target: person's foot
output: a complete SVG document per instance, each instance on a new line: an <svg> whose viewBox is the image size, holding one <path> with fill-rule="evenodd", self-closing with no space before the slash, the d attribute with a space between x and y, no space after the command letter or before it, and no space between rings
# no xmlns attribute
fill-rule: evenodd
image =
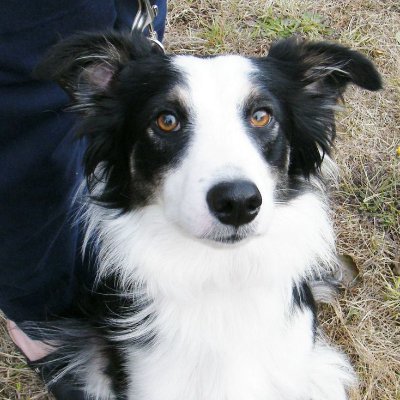
<svg viewBox="0 0 400 400"><path fill-rule="evenodd" d="M54 373L54 368L50 365L45 364L46 359L54 350L54 348L40 341L31 339L11 320L7 320L6 323L9 335L15 345L25 357L29 366L36 372L45 383L52 382L52 376ZM63 377L54 382L49 385L49 390L57 400L89 400L90 398L86 396L83 390L74 387L73 383L67 378Z"/></svg>
<svg viewBox="0 0 400 400"><path fill-rule="evenodd" d="M20 350L25 357L31 362L34 362L50 354L54 349L48 345L40 341L31 339L11 320L7 320L6 322L9 335L14 343Z"/></svg>

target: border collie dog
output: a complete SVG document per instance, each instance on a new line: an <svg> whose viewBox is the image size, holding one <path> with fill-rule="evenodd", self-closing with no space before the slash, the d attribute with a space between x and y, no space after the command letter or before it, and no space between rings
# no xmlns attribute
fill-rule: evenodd
<svg viewBox="0 0 400 400"><path fill-rule="evenodd" d="M89 196L84 199L83 220L87 231L84 245L95 249L98 260L98 284L86 316L41 330L41 334L60 347L53 356L61 374L67 374L94 399L167 400L345 400L355 376L346 357L328 344L317 325L312 285L315 280L320 282L336 268L334 236L322 177L335 134L334 112L338 101L349 82L368 90L379 90L382 82L373 64L359 53L336 44L288 39L273 44L267 57L257 58L231 55L210 57L163 54L145 38L111 32L103 34L79 34L55 46L39 68L38 75L59 82L72 96L74 107L83 114L79 131L89 142L84 161Z"/></svg>

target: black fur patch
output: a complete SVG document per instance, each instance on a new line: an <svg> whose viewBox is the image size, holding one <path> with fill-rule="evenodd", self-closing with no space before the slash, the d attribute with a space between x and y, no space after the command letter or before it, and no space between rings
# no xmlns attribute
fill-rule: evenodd
<svg viewBox="0 0 400 400"><path fill-rule="evenodd" d="M302 175L307 177L311 174L317 173L322 162L325 154L329 154L335 134L334 107L344 91L347 83L354 83L368 90L377 90L381 88L381 79L372 62L361 54L339 45L322 42L300 42L296 39L278 41L271 47L268 57L261 59L253 59L253 63L258 66L260 73L258 83L263 90L270 92L279 103L280 113L276 115L282 132L290 144L290 156L289 175Z"/></svg>
<svg viewBox="0 0 400 400"><path fill-rule="evenodd" d="M318 325L317 314L317 309L315 301L311 290L309 285L305 280L301 284L293 286L292 294L293 296L293 306L302 309L300 310L308 309L312 312L313 318L313 334L315 338L317 330Z"/></svg>
<svg viewBox="0 0 400 400"><path fill-rule="evenodd" d="M180 82L180 77L171 64L169 57L161 53L144 37L140 35L131 36L110 32L103 35L88 33L76 35L54 47L35 72L37 77L56 80L61 86L71 94L73 101L72 109L85 113L77 135L88 137L88 147L84 159L86 176L92 200L104 206L122 211L145 204L150 199L161 173L166 170L177 161L186 144L186 136L181 134L171 138L163 137L156 141L151 139L147 130L159 112L167 111L171 108L176 111L176 104L167 101L168 95L172 88ZM105 82L101 83L101 77L105 77Z"/></svg>
<svg viewBox="0 0 400 400"><path fill-rule="evenodd" d="M89 146L85 156L86 175L95 200L108 207L120 209L124 211L145 204L151 196L161 174L176 162L185 146L186 140L184 135L167 137L156 140L149 135L148 130L158 113L173 108L166 100L170 91L179 81L179 76L172 68L169 58L163 55L129 62L121 72L109 93L98 99L93 113L84 120L80 132L89 136ZM94 194L93 190L100 180L105 185L99 194Z"/></svg>
<svg viewBox="0 0 400 400"><path fill-rule="evenodd" d="M287 162L288 142L286 138L278 128L279 121L282 119L282 107L273 94L269 91L267 87L260 87L259 73L252 76L254 87L259 89L259 93L250 97L245 103L243 107L243 117L246 122L248 133L259 149L268 163L282 173L287 174ZM270 121L265 127L252 127L249 121L252 113L261 109L265 109L272 116Z"/></svg>

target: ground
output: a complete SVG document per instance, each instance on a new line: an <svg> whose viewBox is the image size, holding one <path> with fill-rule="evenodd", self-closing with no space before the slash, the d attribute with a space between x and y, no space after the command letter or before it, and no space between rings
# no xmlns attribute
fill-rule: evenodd
<svg viewBox="0 0 400 400"><path fill-rule="evenodd" d="M332 189L332 206L338 241L338 252L343 255L347 265L358 271L358 276L341 291L338 301L332 306L320 306L320 316L325 333L350 356L359 378L359 388L351 394L351 400L400 400L400 150L400 5L398 0L323 0L319 1L299 0L170 0L166 42L168 52L198 54L237 53L251 55L266 55L272 39L294 35L312 39L334 40L357 49L373 59L384 79L384 89L378 93L370 93L351 87L346 94L343 110L338 113L338 137L334 157L339 167L340 175L338 185ZM0 400L29 399L51 399L10 343L0 320Z"/></svg>

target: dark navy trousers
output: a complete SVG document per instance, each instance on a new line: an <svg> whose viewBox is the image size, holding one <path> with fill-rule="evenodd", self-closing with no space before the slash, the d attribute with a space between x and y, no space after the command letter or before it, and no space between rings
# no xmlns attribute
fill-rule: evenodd
<svg viewBox="0 0 400 400"><path fill-rule="evenodd" d="M82 261L80 230L79 224L74 224L73 198L82 180L82 156L85 149L85 142L74 137L77 116L64 110L69 102L67 95L55 84L34 79L30 73L50 46L74 33L81 31L100 31L106 29L129 29L136 11L136 0L11 0L2 3L0 14L0 308L8 318L18 322L25 320L43 320L63 313L71 307L79 284L93 279L89 260ZM163 36L166 11L166 0L158 0L160 12L156 22L157 31Z"/></svg>

